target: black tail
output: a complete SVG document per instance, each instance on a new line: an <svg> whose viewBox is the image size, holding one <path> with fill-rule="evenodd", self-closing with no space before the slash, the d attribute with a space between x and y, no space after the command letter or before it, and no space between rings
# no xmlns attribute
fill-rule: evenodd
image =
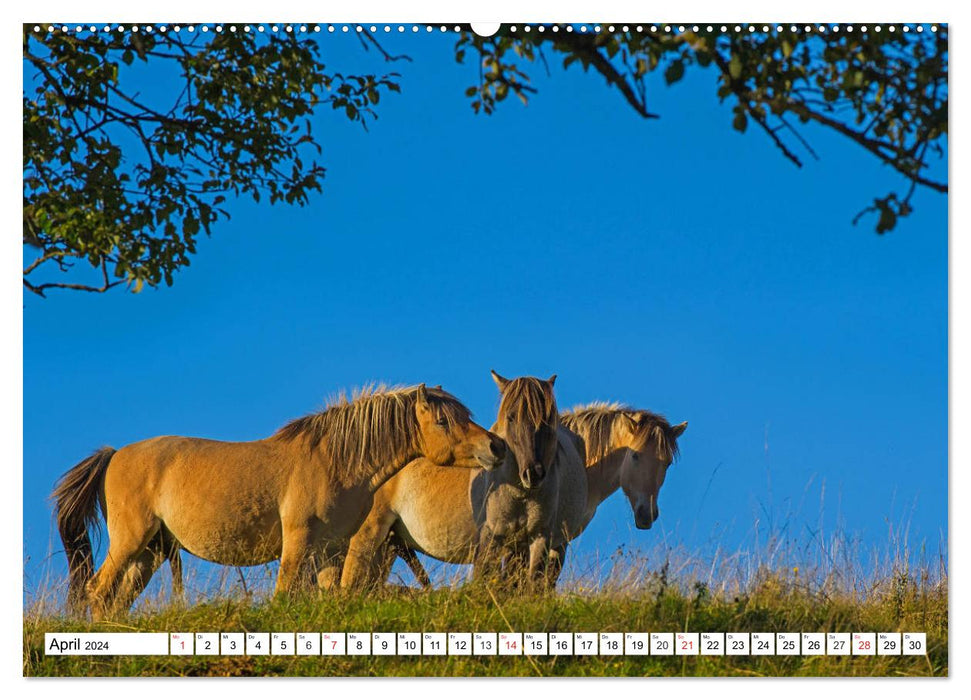
<svg viewBox="0 0 971 700"><path fill-rule="evenodd" d="M99 527L98 514L103 496L105 474L110 461L117 450L105 446L69 470L57 483L51 496L54 501L58 528L68 560L69 570L69 583L68 606L75 612L84 611L85 586L93 574L93 555L89 531L90 527Z"/></svg>

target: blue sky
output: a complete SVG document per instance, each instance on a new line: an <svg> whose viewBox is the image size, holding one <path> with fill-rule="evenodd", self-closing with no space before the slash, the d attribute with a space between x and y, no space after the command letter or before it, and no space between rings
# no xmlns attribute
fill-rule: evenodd
<svg viewBox="0 0 971 700"><path fill-rule="evenodd" d="M619 494L604 506L573 552L583 562L623 546L649 549L661 540L695 549L749 547L770 521L801 540L839 525L869 548L885 546L889 523L908 527L911 547L925 539L934 553L947 526L947 200L931 192L917 192L914 213L887 236L876 236L871 219L853 227L851 220L872 198L903 187L899 179L844 138L810 128L804 132L822 158L797 170L759 133L733 131L730 109L717 102L713 72L693 71L669 89L658 75L650 84L650 108L663 118L645 122L596 76L535 65L530 72L539 91L526 108L513 98L491 116L474 115L462 91L476 79L475 66L454 64L449 36L390 36L385 46L415 59L388 67L350 35L321 36L323 59L337 71L400 70L402 94L384 96L368 133L332 113L316 118L327 173L323 192L302 209L236 202L171 288L102 295L67 293L24 297L24 549L28 589L51 559L56 573L65 569L46 499L57 477L96 447L172 433L241 441L266 436L288 419L318 408L335 391L375 381L444 384L488 426L498 405L490 367L507 376L558 374L557 395L562 408L598 399L623 401L690 424L661 495L661 519L651 532L634 531L628 507Z"/></svg>

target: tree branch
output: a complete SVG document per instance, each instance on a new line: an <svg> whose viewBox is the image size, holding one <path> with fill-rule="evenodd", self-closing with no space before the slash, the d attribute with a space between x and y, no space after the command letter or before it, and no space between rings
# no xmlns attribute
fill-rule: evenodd
<svg viewBox="0 0 971 700"><path fill-rule="evenodd" d="M532 38L537 44L543 41L551 41L555 48L564 47L574 54L582 54L600 75L606 79L608 83L617 87L630 106L640 115L645 118L656 119L661 115L651 113L647 108L645 102L639 99L635 91L628 82L599 50L595 42L595 37L562 32L555 33L549 32L535 34Z"/></svg>
<svg viewBox="0 0 971 700"><path fill-rule="evenodd" d="M911 173L901 168L894 159L888 156L879 149L888 148L895 150L889 144L870 138L850 128L838 121L816 112L807 108L805 113L813 120L830 127L856 142L884 162L912 181L925 186L940 193L947 193L949 188L947 184L928 179L915 172Z"/></svg>
<svg viewBox="0 0 971 700"><path fill-rule="evenodd" d="M48 260L59 259L65 257L80 257L80 253L72 251L54 250L56 251L50 251L39 257L24 269L22 274L25 276L29 274L35 269Z"/></svg>
<svg viewBox="0 0 971 700"><path fill-rule="evenodd" d="M397 55L392 55L387 52L370 31L365 30L357 33L359 40L366 51L369 49L365 42L365 38L372 43L382 55L386 62L393 62L401 60L412 62L411 57L405 54Z"/></svg>
<svg viewBox="0 0 971 700"><path fill-rule="evenodd" d="M856 142L883 162L888 165L913 182L945 194L948 190L948 185L925 178L916 172L910 172L903 168L898 161L885 153L884 148L900 156L907 155L892 144L870 137L847 126L842 122L810 108L805 99L795 100L788 98L786 102L787 110L799 114L831 128ZM717 52L713 52L712 56L722 73L723 79L749 114L769 133L775 143L790 160L801 166L801 164L770 128L769 130L763 120L751 112L752 96L745 86L737 83L732 79L727 60ZM787 125L794 132L791 126Z"/></svg>
<svg viewBox="0 0 971 700"><path fill-rule="evenodd" d="M127 280L121 279L114 281L109 281L105 259L101 261L101 267L104 283L101 287L97 287L90 285L71 283L53 282L36 285L32 284L25 277L22 284L28 289L42 298L46 298L45 290L58 288L97 293L102 293L114 287L122 284Z"/></svg>

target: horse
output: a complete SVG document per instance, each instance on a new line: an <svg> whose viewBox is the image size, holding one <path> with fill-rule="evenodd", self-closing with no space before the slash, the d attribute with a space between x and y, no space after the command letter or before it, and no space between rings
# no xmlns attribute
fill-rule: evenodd
<svg viewBox="0 0 971 700"><path fill-rule="evenodd" d="M615 403L596 402L585 406L579 406L560 414L561 430L567 428L586 464L586 489L579 515L575 501L567 497L574 494L561 494L556 517L559 523L551 546L550 567L547 573L549 585L553 586L559 576L569 542L583 532L593 518L599 505L620 488L628 499L636 527L643 530L650 529L659 516L658 497L669 467L679 455L677 440L687 429L687 421L673 426L662 416L652 412ZM397 555L404 559L422 587L429 587L431 583L426 571L410 548L410 540L393 530L389 537L389 545L382 553L380 573L386 578ZM405 494L397 494L396 503L407 501ZM398 478L405 478L406 470L400 473Z"/></svg>
<svg viewBox="0 0 971 700"><path fill-rule="evenodd" d="M340 563L350 537L368 514L375 491L406 464L421 456L436 464L493 469L503 461L506 447L500 438L473 422L469 410L450 393L422 384L416 387L373 387L331 401L324 410L289 422L269 438L248 442L222 442L198 438L165 436L134 443L120 449L102 448L67 472L53 490L58 528L69 563L69 602L82 613L89 607L95 620L129 607L165 557L176 558L180 547L213 563L238 566L259 565L280 558L275 595L291 591L302 568L309 566L321 589L334 588L339 581ZM105 561L94 576L89 526L96 525L99 505L107 525L110 545Z"/></svg>
<svg viewBox="0 0 971 700"><path fill-rule="evenodd" d="M668 469L680 454L677 441L687 428L687 421L672 426L663 415L616 403L594 402L562 413L560 417L563 424L579 438L586 463L587 488L585 508L579 522L573 521L573 536L568 539L558 537L553 544L554 550L564 549L564 553L553 558L554 564L562 564L568 542L583 532L594 516L599 505L620 488L628 500L637 530L648 530L660 515L658 500ZM559 570L549 574L553 582L559 577ZM572 516L572 504L565 507Z"/></svg>
<svg viewBox="0 0 971 700"><path fill-rule="evenodd" d="M428 584L427 577L414 555L415 550L450 563L474 564L473 577L480 580L496 573L503 577L503 563L528 558L528 583L540 583L549 563L550 545L554 537L556 508L562 492L578 494L576 511L581 513L587 490L583 463L573 438L560 425L553 389L555 375L546 381L527 376L509 380L491 373L502 395L497 420L491 428L507 442L507 460L493 471L442 469L420 458L405 467L378 490L370 513L350 543L341 580L342 588L364 588L385 582L395 555L405 556Z"/></svg>

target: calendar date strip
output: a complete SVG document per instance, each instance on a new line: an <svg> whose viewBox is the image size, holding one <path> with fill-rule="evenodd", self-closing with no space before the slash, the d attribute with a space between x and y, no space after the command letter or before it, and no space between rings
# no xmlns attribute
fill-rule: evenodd
<svg viewBox="0 0 971 700"><path fill-rule="evenodd" d="M110 655L179 656L555 656L787 656L909 656L926 654L926 632L856 632L852 633L794 632L654 632L449 632L402 633L398 632L225 632L163 633L45 633L45 654L51 656L106 656Z"/></svg>

